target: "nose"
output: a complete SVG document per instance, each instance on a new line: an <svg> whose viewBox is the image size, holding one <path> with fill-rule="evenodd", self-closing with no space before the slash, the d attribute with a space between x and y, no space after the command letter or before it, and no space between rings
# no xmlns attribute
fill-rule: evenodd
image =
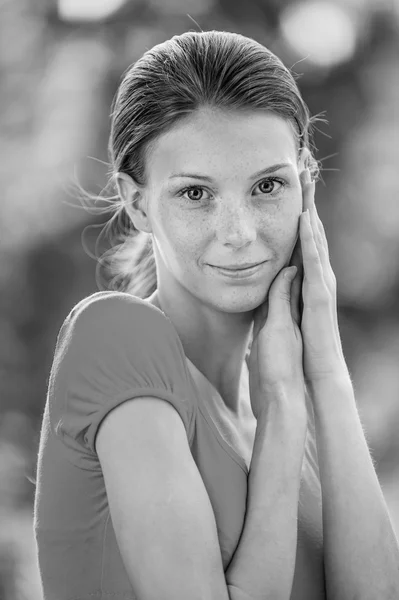
<svg viewBox="0 0 399 600"><path fill-rule="evenodd" d="M257 236L256 229L256 217L249 209L244 206L241 197L241 201L236 201L226 202L224 206L220 208L216 219L215 228L217 237L221 244L239 247L247 245L255 241Z"/></svg>

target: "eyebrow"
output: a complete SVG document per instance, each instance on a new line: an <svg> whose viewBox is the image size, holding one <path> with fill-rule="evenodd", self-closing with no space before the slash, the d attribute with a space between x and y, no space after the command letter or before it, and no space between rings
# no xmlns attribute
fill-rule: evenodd
<svg viewBox="0 0 399 600"><path fill-rule="evenodd" d="M277 163L259 171L253 174L249 179L251 179L274 172L287 167L292 167L292 163ZM212 182L212 178L208 176L196 173L180 173L176 174L174 173L168 178L171 179L181 177L200 179Z"/></svg>

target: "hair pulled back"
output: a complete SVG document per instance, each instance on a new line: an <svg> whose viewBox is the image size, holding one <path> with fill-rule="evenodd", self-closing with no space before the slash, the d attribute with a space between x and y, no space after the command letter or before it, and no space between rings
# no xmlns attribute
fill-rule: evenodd
<svg viewBox="0 0 399 600"><path fill-rule="evenodd" d="M180 120L204 106L228 110L250 109L270 111L290 122L297 142L298 156L302 148L312 149L312 126L317 117L310 117L309 111L301 96L293 75L276 55L256 41L236 33L216 31L183 33L151 48L126 71L112 104L110 141L108 149L111 165L109 185L115 186L115 177L118 172L125 172L141 185L146 184L146 160L152 143ZM117 195L112 197L111 209L114 213L107 227L112 226L117 240L98 262L105 265L110 276L107 288L146 298L157 289L157 276L151 234L137 231L127 213L122 200ZM318 164L311 154L308 166L314 178L318 174Z"/></svg>

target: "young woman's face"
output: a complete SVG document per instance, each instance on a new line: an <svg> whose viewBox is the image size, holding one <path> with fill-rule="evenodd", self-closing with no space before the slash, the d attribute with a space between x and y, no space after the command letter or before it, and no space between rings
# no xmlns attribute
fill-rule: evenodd
<svg viewBox="0 0 399 600"><path fill-rule="evenodd" d="M253 310L265 299L271 283L279 271L288 264L297 238L299 216L302 211L302 195L294 136L290 125L283 119L270 113L253 111L245 113L204 110L195 113L158 138L149 156L147 164L148 184L146 191L160 286L172 290L182 288L201 301L222 311L237 312ZM253 273L239 278L232 278L218 270L214 266L236 266L264 262Z"/></svg>

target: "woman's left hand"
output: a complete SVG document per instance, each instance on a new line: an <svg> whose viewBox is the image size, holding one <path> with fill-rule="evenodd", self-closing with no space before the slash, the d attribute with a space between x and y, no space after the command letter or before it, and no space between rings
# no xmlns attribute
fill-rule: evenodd
<svg viewBox="0 0 399 600"><path fill-rule="evenodd" d="M303 212L300 216L299 223L299 238L291 260L291 264L302 263L303 269L298 269L297 277L300 281L294 283L301 285L300 279L303 271L301 312L302 316L300 325L303 339L303 358L304 378L306 383L314 383L321 380L350 376L343 354L338 325L336 293L336 279L329 260L328 245L323 225L318 215L314 200L315 188L315 182L311 180L310 173L307 169L302 175L301 179L303 194Z"/></svg>

